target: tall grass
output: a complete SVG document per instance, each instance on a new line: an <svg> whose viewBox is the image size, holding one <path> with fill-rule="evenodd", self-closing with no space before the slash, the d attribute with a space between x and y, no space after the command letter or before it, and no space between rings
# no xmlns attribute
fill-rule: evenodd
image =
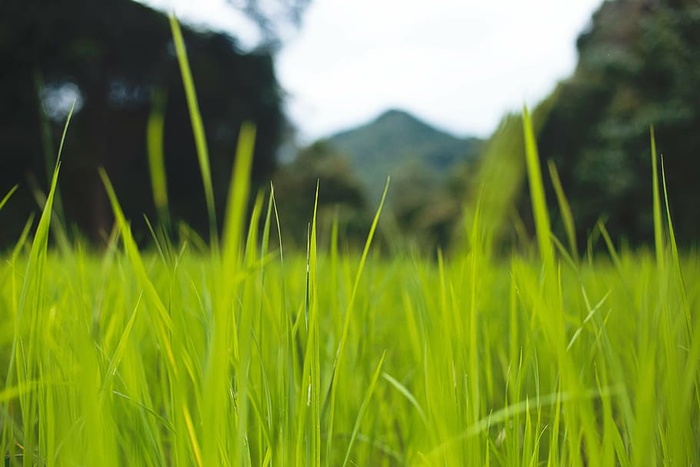
<svg viewBox="0 0 700 467"><path fill-rule="evenodd" d="M665 235L654 251L611 251L613 261L600 257L579 263L556 256L513 255L508 259L492 257L475 214L462 252L433 261L402 254L389 258L372 254L371 235L361 256L344 251L335 240L328 251L317 250L315 219L311 219L308 253L286 251L265 241L275 221L274 203L259 199L247 224L245 182L255 134L243 129L220 257L195 253L183 243L172 258L138 250L105 174L105 182L117 220L118 233L100 257L74 247L68 254L49 250L47 243L55 181L35 235L0 266L2 376L6 383L0 394L2 421L1 449L9 465L539 465L697 465L700 346L697 341L700 264L695 254L680 255L673 241L672 226L659 201L656 219Z"/></svg>
<svg viewBox="0 0 700 467"><path fill-rule="evenodd" d="M7 465L264 465L570 465L574 466L693 465L700 464L700 354L698 309L700 273L697 253L678 253L667 203L663 164L659 181L652 136L654 217L657 241L652 251L617 250L603 224L599 229L609 248L609 256L577 258L573 242L569 252L551 235L541 172L528 112L522 118L525 154L537 230L537 256L529 251L494 257L489 194L485 190L465 226L464 247L434 260L407 254L378 255L371 245L381 211L381 203L362 253L344 250L336 225L328 249L319 249L315 215L310 220L307 252L289 251L269 241L277 216L274 197L256 197L249 216L249 177L256 131L248 125L241 132L220 245L207 253L195 252L188 243L162 245L170 254L138 250L107 174L101 173L117 222L106 251L96 256L77 245L55 251L47 246L58 167L34 236L26 229L15 250L0 262L0 377L6 383L0 391L0 449ZM568 207L562 187L554 183L561 208Z"/></svg>

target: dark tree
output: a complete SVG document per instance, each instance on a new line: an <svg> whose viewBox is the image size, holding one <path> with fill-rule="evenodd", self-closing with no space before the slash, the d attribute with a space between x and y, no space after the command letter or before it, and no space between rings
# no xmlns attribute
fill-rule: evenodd
<svg viewBox="0 0 700 467"><path fill-rule="evenodd" d="M560 84L553 97L554 103L538 137L542 159L555 161L571 204L578 231L578 240L583 243L600 216L607 217L607 227L613 235L625 237L633 243L649 242L653 236L651 198L650 126L655 126L658 151L664 155L670 202L679 238L684 244L696 241L700 234L700 186L696 180L700 170L700 73L700 5L696 2L659 2L629 0L605 2L594 16L590 28L578 39L579 63L573 76ZM553 213L557 210L555 196L549 193Z"/></svg>
<svg viewBox="0 0 700 467"><path fill-rule="evenodd" d="M206 233L206 208L188 112L167 16L129 0L6 0L0 7L0 194L17 184L21 187L1 213L0 246L15 241L28 215L39 207L31 194L34 188L45 192L68 106L73 99L78 99L64 151L59 185L68 223L77 226L93 240L98 240L111 226L111 213L97 171L103 165L112 179L127 215L134 220L134 227L144 235L141 213L154 214L147 163L146 130L154 93L165 96L164 148L171 208L175 217ZM245 53L238 49L234 39L223 34L196 31L183 28L208 141L218 209L222 209L231 170L238 130L243 120L256 123L258 132L253 175L258 182L269 178L275 166L275 154L283 121L280 92L269 52Z"/></svg>

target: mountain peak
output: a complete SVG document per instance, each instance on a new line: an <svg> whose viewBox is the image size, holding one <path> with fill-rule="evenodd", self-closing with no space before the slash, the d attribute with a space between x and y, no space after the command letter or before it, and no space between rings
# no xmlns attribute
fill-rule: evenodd
<svg viewBox="0 0 700 467"><path fill-rule="evenodd" d="M395 108L391 108L380 114L374 121L377 121L389 118L406 118L414 120L419 121L419 119L407 111L401 109Z"/></svg>
<svg viewBox="0 0 700 467"><path fill-rule="evenodd" d="M381 114L372 122L367 125L387 125L391 128L400 128L404 130L411 127L420 127L424 129L428 129L434 131L439 131L419 118L407 111L393 108L386 111ZM446 132L445 135L449 135Z"/></svg>
<svg viewBox="0 0 700 467"><path fill-rule="evenodd" d="M480 149L481 142L475 139L461 139L441 130L437 129L408 112L400 109L389 109L368 123L355 128L338 133L329 138L328 142L346 156L359 177L374 195L380 195L387 176L396 174L402 167L417 166L445 174L461 161L466 161L474 158Z"/></svg>

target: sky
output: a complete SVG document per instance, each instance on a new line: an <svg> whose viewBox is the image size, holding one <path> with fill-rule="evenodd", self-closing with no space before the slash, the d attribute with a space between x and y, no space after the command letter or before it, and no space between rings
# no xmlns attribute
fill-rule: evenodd
<svg viewBox="0 0 700 467"><path fill-rule="evenodd" d="M407 110L430 124L459 136L489 136L505 113L520 110L524 104L533 106L553 90L557 82L573 72L577 60L575 41L603 0L312 0L299 31L286 35L285 44L276 57L277 75L286 95L286 111L298 131L301 142L308 142L365 123L391 108ZM257 41L256 29L219 0L142 0L147 3L174 10L182 19L226 30L239 38L250 47Z"/></svg>

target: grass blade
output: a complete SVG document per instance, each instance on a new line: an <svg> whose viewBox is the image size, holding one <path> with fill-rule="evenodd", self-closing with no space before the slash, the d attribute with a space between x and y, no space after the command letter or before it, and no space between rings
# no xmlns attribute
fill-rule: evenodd
<svg viewBox="0 0 700 467"><path fill-rule="evenodd" d="M575 231L575 226L572 212L561 183L556 167L552 161L548 161L548 168L557 199L569 244L571 255L577 266L579 263L579 257Z"/></svg>
<svg viewBox="0 0 700 467"><path fill-rule="evenodd" d="M169 220L168 197L164 156L164 134L165 112L165 101L166 99L164 91L158 90L152 94L152 108L148 118L147 127L147 151L154 203L158 213L159 221L167 226Z"/></svg>
<svg viewBox="0 0 700 467"><path fill-rule="evenodd" d="M250 180L253 162L256 131L253 125L246 123L241 127L231 179L227 201L222 243L224 268L234 268L240 254L241 244L245 227L245 219L248 207L250 188Z"/></svg>
<svg viewBox="0 0 700 467"><path fill-rule="evenodd" d="M14 185L8 192L0 201L0 210L1 210L13 194L18 188L18 185Z"/></svg>
<svg viewBox="0 0 700 467"><path fill-rule="evenodd" d="M376 369L373 374L371 380L364 397L354 425L352 433L346 452L342 466L344 467L348 464L353 445L357 438L362 420L366 412L368 407L381 372L385 357L386 357L386 351L384 351L381 357Z"/></svg>
<svg viewBox="0 0 700 467"><path fill-rule="evenodd" d="M525 141L525 148L528 178L530 186L530 192L537 237L542 261L548 273L554 273L553 247L550 236L550 223L540 165L540 161L538 152L531 118L528 110L526 107L523 111L523 125Z"/></svg>
<svg viewBox="0 0 700 467"><path fill-rule="evenodd" d="M146 296L155 307L157 315L154 319L156 333L163 348L173 377L178 377L178 371L169 335L173 324L166 307L151 280L150 280L137 246L117 198L112 185L105 171L100 168L100 174L106 189L121 234L124 247L132 266L135 278L143 289Z"/></svg>
<svg viewBox="0 0 700 467"><path fill-rule="evenodd" d="M332 368L329 386L329 395L324 402L324 410L328 403L330 407L329 420L329 427L327 449L327 458L330 459L330 455L332 444L333 424L334 420L337 380L339 369L340 368L350 326L352 314L360 283L369 252L378 224L381 212L385 202L390 183L390 178L388 178L383 194L369 231L360 260L360 262L355 277L351 294L346 310L341 333L338 344Z"/></svg>
<svg viewBox="0 0 700 467"><path fill-rule="evenodd" d="M182 78L187 101L201 174L205 194L206 204L209 219L210 237L213 249L217 250L217 227L213 188L208 150L203 123L197 99L196 91L190 67L184 40L179 24L173 13L170 14L170 25Z"/></svg>
<svg viewBox="0 0 700 467"><path fill-rule="evenodd" d="M653 125L650 130L651 151L652 173L653 218L654 232L654 239L657 262L660 271L664 271L664 235L659 186L658 167L658 160L656 148L655 134Z"/></svg>

